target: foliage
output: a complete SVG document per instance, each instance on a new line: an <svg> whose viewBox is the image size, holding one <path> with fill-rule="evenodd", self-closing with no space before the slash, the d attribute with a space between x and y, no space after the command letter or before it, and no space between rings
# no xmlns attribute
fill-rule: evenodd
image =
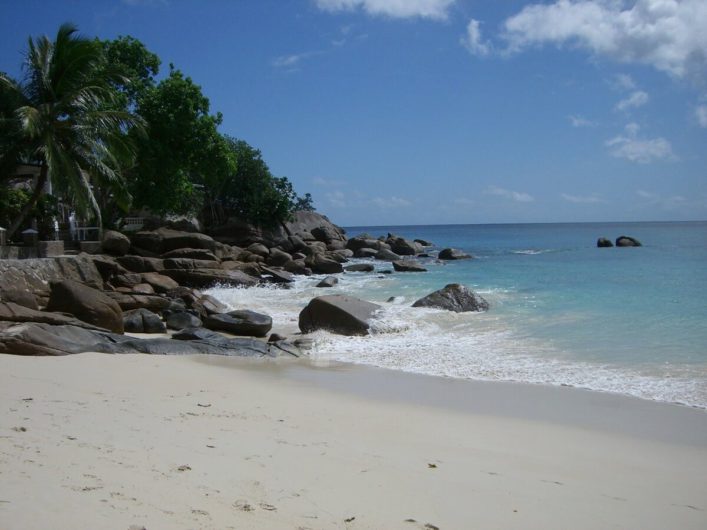
<svg viewBox="0 0 707 530"><path fill-rule="evenodd" d="M126 111L116 109L114 99L116 91L110 85L121 80L121 76L107 68L101 68L103 58L101 49L92 41L77 35L77 29L72 25L64 23L59 29L53 42L48 37L30 38L24 68L24 80L19 83L4 75L0 76L0 84L4 85L3 93L14 100L14 125L18 133L12 135L9 148L0 153L0 167L22 157L40 163L41 171L30 199L8 231L8 237L16 230L38 199L47 180L51 179L55 191L72 200L79 211L85 213L90 209L95 213L100 224L101 215L94 193L95 188L110 188L115 202L125 207L129 205L129 196L125 187L121 171L134 155L133 143L125 131L139 126L140 120Z"/></svg>
<svg viewBox="0 0 707 530"><path fill-rule="evenodd" d="M30 200L31 194L26 189L3 186L0 189L0 226L4 227L10 225L17 217ZM30 211L28 218L36 218L41 220L38 227L41 238L46 239L53 237L53 219L58 213L58 202L55 196L45 195L40 197ZM31 222L27 219L19 228L22 230L31 227Z"/></svg>
<svg viewBox="0 0 707 530"><path fill-rule="evenodd" d="M203 203L205 187L210 193L210 187L217 182L216 176L230 174L235 170L233 158L217 128L222 119L220 114L209 115L209 101L203 94L200 87L178 70L172 70L168 77L155 86L146 88L137 103L137 111L148 125L149 140L140 143L136 171L132 172L130 184L136 207L144 207L161 214L172 213L197 213Z"/></svg>
<svg viewBox="0 0 707 530"><path fill-rule="evenodd" d="M294 205L294 211L315 211L315 208L313 204L313 199L310 193L305 193L304 197L298 197Z"/></svg>

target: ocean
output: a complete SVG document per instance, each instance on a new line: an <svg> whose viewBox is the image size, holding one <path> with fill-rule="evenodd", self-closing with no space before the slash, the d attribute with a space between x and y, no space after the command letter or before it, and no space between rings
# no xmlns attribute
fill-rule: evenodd
<svg viewBox="0 0 707 530"><path fill-rule="evenodd" d="M424 273L348 273L341 275L339 285L329 290L314 287L323 276L299 277L292 289L268 288L234 289L217 288L208 291L233 308L246 308L272 315L275 324L294 334L299 313L312 297L324 294L343 293L382 304L383 308L374 322L370 337L345 337L323 332L314 333L313 359L342 361L439 376L571 386L707 408L707 222L643 223L518 224L347 227L349 238L363 232L376 236L392 233L408 238L420 238L434 243L433 251L452 246L474 255L472 260L439 262L433 258L418 259L429 271ZM410 307L415 300L450 283L463 283L488 300L491 310L483 313L457 313ZM640 248L596 248L596 239L603 236L613 241L619 235L632 235L644 244ZM361 259L352 261L374 263L377 270L393 269L389 263Z"/></svg>

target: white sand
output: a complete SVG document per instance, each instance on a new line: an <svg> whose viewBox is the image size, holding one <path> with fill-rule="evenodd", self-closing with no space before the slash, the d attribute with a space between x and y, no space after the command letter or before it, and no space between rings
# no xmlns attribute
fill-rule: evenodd
<svg viewBox="0 0 707 530"><path fill-rule="evenodd" d="M599 528L672 529L707 528L707 412L575 390L452 381L343 366L321 369L273 362L258 366L235 359L86 354L60 358L28 358L0 355L0 528L4 530L89 529L127 529L132 525L158 529L320 529L513 528L564 529Z"/></svg>

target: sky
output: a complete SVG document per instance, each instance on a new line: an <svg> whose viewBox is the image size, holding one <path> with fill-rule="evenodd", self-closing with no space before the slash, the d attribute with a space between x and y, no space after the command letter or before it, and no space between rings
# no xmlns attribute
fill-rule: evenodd
<svg viewBox="0 0 707 530"><path fill-rule="evenodd" d="M212 112L223 112L222 132L243 139L260 150L275 176L288 176L299 193L311 192L317 209L344 226L468 223L707 220L707 0L533 0L0 0L0 69L19 78L28 36L55 35L61 22L74 22L83 35L108 39L131 34L163 59L162 76L171 63L193 79L210 100Z"/></svg>

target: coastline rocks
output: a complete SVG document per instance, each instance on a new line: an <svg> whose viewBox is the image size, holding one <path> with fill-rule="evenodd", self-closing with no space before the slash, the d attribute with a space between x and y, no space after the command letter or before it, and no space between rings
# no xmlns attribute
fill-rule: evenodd
<svg viewBox="0 0 707 530"><path fill-rule="evenodd" d="M0 302L10 302L34 310L38 310L39 307L36 296L31 292L18 289L9 288L11 289L0 289Z"/></svg>
<svg viewBox="0 0 707 530"><path fill-rule="evenodd" d="M391 250L387 249L381 249L374 255L375 259L385 261L389 261L391 262L400 260L402 257Z"/></svg>
<svg viewBox="0 0 707 530"><path fill-rule="evenodd" d="M344 267L344 271L349 272L373 272L375 269L373 265L368 263L359 263L357 264L349 265Z"/></svg>
<svg viewBox="0 0 707 530"><path fill-rule="evenodd" d="M643 245L636 239L632 237L623 235L616 239L616 247L639 247Z"/></svg>
<svg viewBox="0 0 707 530"><path fill-rule="evenodd" d="M129 271L138 273L149 272L162 272L164 269L164 260L160 258L155 258L132 255L128 255L116 258L117 263Z"/></svg>
<svg viewBox="0 0 707 530"><path fill-rule="evenodd" d="M115 292L106 292L105 295L115 301L123 311L128 311L136 309L144 308L154 312L160 312L170 307L172 301L161 296Z"/></svg>
<svg viewBox="0 0 707 530"><path fill-rule="evenodd" d="M265 337L272 327L272 317L249 310L237 310L222 314L215 314L208 317L204 320L204 327L216 331L224 331L236 335L241 335L259 337Z"/></svg>
<svg viewBox="0 0 707 530"><path fill-rule="evenodd" d="M354 257L361 258L374 258L378 254L378 250L371 248L363 247L354 251Z"/></svg>
<svg viewBox="0 0 707 530"><path fill-rule="evenodd" d="M131 244L130 238L119 232L111 230L106 230L103 235L102 245L102 249L105 253L118 256L126 255L129 251Z"/></svg>
<svg viewBox="0 0 707 530"><path fill-rule="evenodd" d="M198 327L202 327L202 320L193 314L186 311L174 311L176 312L171 312L165 316L165 323L167 328L175 330L181 330L187 328Z"/></svg>
<svg viewBox="0 0 707 530"><path fill-rule="evenodd" d="M40 311L22 306L12 302L0 302L0 324L9 322L14 323L41 323L51 325L69 325L102 331L108 331L103 328L89 324L73 317L60 313L56 313Z"/></svg>
<svg viewBox="0 0 707 530"><path fill-rule="evenodd" d="M613 247L614 245L609 239L602 237L600 237L597 241L597 247L600 248L606 248Z"/></svg>
<svg viewBox="0 0 707 530"><path fill-rule="evenodd" d="M370 321L376 311L380 309L379 305L352 297L341 295L328 295L314 298L309 303L299 314L299 328L305 334L319 329L323 329L341 335L365 335L369 333Z"/></svg>
<svg viewBox="0 0 707 530"><path fill-rule="evenodd" d="M258 279L236 270L208 269L169 269L162 272L180 284L180 285L197 288L207 288L217 284L237 287L241 286L246 287L254 286L258 284Z"/></svg>
<svg viewBox="0 0 707 530"><path fill-rule="evenodd" d="M411 260L399 260L392 262L393 267L396 272L425 272L428 270L415 261Z"/></svg>
<svg viewBox="0 0 707 530"><path fill-rule="evenodd" d="M189 258L197 260L220 261L220 259L212 252L206 249L201 249L184 248L180 249L177 249L161 254L162 259L175 258Z"/></svg>
<svg viewBox="0 0 707 530"><path fill-rule="evenodd" d="M153 272L146 273L141 273L141 282L148 284L158 293L166 293L174 289L180 285L177 282L171 278L165 275Z"/></svg>
<svg viewBox="0 0 707 530"><path fill-rule="evenodd" d="M305 259L305 265L311 269L314 273L321 274L334 274L343 272L343 267L339 262L320 254L315 254Z"/></svg>
<svg viewBox="0 0 707 530"><path fill-rule="evenodd" d="M216 247L216 242L210 236L200 233L179 231L163 227L153 231L141 231L132 235L132 246L156 254L163 254L172 250L185 248L190 249L206 249L213 253Z"/></svg>
<svg viewBox="0 0 707 530"><path fill-rule="evenodd" d="M116 333L123 333L123 317L122 310L117 302L102 292L72 280L64 280L64 281L52 283L50 296L47 311L66 312L87 323L110 330Z"/></svg>
<svg viewBox="0 0 707 530"><path fill-rule="evenodd" d="M123 319L124 329L126 332L137 333L165 333L166 327L158 315L144 308L141 308L124 313Z"/></svg>
<svg viewBox="0 0 707 530"><path fill-rule="evenodd" d="M438 259L443 260L453 260L468 259L472 259L472 256L461 251L457 249L451 248L445 248L439 252Z"/></svg>
<svg viewBox="0 0 707 530"><path fill-rule="evenodd" d="M412 307L425 307L442 309L455 312L486 311L490 307L487 301L464 286L460 284L449 284L443 288L434 292L416 301Z"/></svg>
<svg viewBox="0 0 707 530"><path fill-rule="evenodd" d="M287 285L294 282L293 274L287 271L283 270L266 267L261 267L262 273L266 275L264 278L267 281L278 284Z"/></svg>
<svg viewBox="0 0 707 530"><path fill-rule="evenodd" d="M400 237L389 234L386 242L390 247L393 252L401 256L413 256L422 251L413 241L406 240L405 238Z"/></svg>
<svg viewBox="0 0 707 530"><path fill-rule="evenodd" d="M335 277L331 276L327 276L327 277L321 280L316 286L318 288L329 288L334 287L337 283L338 285L338 279Z"/></svg>

